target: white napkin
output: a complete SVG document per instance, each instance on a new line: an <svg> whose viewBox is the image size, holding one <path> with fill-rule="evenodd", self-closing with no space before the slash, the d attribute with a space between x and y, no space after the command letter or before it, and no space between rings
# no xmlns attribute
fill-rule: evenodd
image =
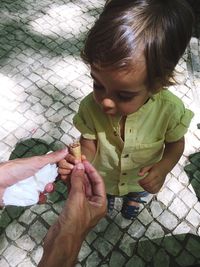
<svg viewBox="0 0 200 267"><path fill-rule="evenodd" d="M35 175L21 181L7 188L4 193L3 197L3 201L5 206L9 205L20 206L27 206L36 204L39 200L39 193L44 191L45 186L49 183L53 183L58 175L57 168L56 164L47 164L35 174Z"/></svg>

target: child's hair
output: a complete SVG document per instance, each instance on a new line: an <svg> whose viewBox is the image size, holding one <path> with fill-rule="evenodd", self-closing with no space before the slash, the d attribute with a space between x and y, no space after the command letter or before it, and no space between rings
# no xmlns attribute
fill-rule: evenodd
<svg viewBox="0 0 200 267"><path fill-rule="evenodd" d="M149 89L153 94L159 87L155 85L166 86L172 84L171 80L176 65L183 54L191 37L194 17L190 6L183 0L111 0L105 7L99 18L88 34L81 56L86 63L99 68L103 68L116 69L133 67L138 58L138 54L143 54L146 62L147 78L147 85Z"/></svg>

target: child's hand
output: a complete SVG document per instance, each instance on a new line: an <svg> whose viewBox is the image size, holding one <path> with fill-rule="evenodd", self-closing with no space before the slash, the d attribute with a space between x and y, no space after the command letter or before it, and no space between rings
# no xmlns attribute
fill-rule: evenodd
<svg viewBox="0 0 200 267"><path fill-rule="evenodd" d="M61 160L58 164L58 173L59 173L62 180L65 181L66 181L68 177L71 173L74 167L74 165L75 165L80 162L80 160L76 159L73 155L69 154L64 158L66 159ZM87 158L83 155L81 155L81 161L82 161L86 159Z"/></svg>
<svg viewBox="0 0 200 267"><path fill-rule="evenodd" d="M61 179L65 181L68 177L68 176L72 171L74 167L74 165L78 163L80 161L76 159L75 158L73 155L69 154L66 154L68 155L64 158L66 159L61 160L58 164L58 172L60 175Z"/></svg>
<svg viewBox="0 0 200 267"><path fill-rule="evenodd" d="M163 168L163 167L158 164L160 163L158 163L156 164L142 168L138 174L139 176L143 176L146 174L147 174L143 179L139 180L139 183L144 189L146 191L153 194L157 193L161 188L165 180L167 173Z"/></svg>

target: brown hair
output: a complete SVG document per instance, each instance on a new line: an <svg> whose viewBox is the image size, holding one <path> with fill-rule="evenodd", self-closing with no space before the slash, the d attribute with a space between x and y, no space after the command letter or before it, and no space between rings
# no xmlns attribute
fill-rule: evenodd
<svg viewBox="0 0 200 267"><path fill-rule="evenodd" d="M173 76L174 69L180 58L183 54L192 35L193 15L192 11L188 4L183 0L111 0L105 7L102 13L90 31L86 39L85 46L81 55L83 59L87 64L96 65L101 68L126 68L133 67L134 63L138 57L136 55L143 53L146 61L147 79L148 88L153 92L157 90L155 85L163 86L167 86L171 84L170 80Z"/></svg>

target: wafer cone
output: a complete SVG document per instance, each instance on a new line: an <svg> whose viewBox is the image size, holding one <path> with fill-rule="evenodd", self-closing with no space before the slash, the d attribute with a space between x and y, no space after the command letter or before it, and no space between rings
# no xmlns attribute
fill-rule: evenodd
<svg viewBox="0 0 200 267"><path fill-rule="evenodd" d="M70 152L76 159L81 160L81 148L80 143L79 141L75 141L75 142L69 145L69 150Z"/></svg>

